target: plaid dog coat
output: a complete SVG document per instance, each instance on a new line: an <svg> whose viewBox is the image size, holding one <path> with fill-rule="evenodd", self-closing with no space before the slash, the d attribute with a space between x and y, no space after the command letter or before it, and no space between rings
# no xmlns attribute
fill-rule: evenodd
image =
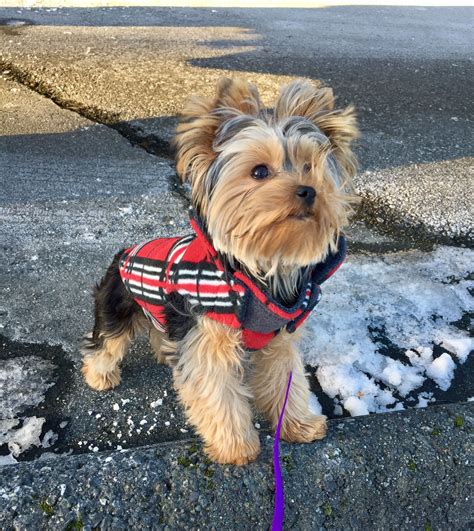
<svg viewBox="0 0 474 531"><path fill-rule="evenodd" d="M206 235L202 222L191 211L191 223L194 233L189 236L157 239L126 249L119 260L120 274L126 288L143 310L145 314L158 330L165 332L167 328L165 307L176 294L182 296L195 312L234 328L241 329L244 349L253 350L262 349L284 326L290 332L294 332L303 322L321 298L321 284L337 270L344 260L346 247L345 239L341 234L337 254L329 255L326 260L313 266L308 272L305 282L294 305L288 308L279 303L250 277L239 271L227 270Z"/></svg>

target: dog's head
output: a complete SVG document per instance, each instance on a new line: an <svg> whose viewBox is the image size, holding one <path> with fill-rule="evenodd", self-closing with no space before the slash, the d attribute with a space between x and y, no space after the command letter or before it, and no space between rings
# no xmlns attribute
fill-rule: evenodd
<svg viewBox="0 0 474 531"><path fill-rule="evenodd" d="M357 166L350 145L358 133L353 108L335 110L331 88L316 88L309 81L297 80L282 88L273 112L262 108L257 89L243 80L223 78L218 84L216 97L212 99L193 97L185 107L175 140L177 170L182 179L191 182L193 206L205 221L207 229L216 249L246 266L254 274L267 274L279 268L294 269L324 260L329 250L335 250L340 229L347 223L352 204L351 180Z"/></svg>

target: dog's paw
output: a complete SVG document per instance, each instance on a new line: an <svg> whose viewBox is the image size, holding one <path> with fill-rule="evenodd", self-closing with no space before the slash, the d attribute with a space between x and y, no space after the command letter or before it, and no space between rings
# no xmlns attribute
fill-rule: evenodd
<svg viewBox="0 0 474 531"><path fill-rule="evenodd" d="M249 463L255 460L258 456L260 452L260 442L257 431L253 430L249 435L248 439L242 441L242 440L231 439L223 444L222 445L210 444L206 446L205 450L210 459L219 464L229 464L241 466Z"/></svg>
<svg viewBox="0 0 474 531"><path fill-rule="evenodd" d="M325 437L327 429L326 420L326 416L310 415L302 419L286 419L281 430L281 438L289 442L308 443Z"/></svg>
<svg viewBox="0 0 474 531"><path fill-rule="evenodd" d="M95 370L93 366L93 362L89 359L85 358L81 371L87 384L94 390L103 391L111 389L117 386L121 380L121 375L120 370L117 366L113 371L105 373L100 373Z"/></svg>

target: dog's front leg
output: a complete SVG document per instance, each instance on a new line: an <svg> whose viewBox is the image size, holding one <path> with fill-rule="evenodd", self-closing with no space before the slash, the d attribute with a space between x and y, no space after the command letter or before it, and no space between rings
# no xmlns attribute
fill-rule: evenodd
<svg viewBox="0 0 474 531"><path fill-rule="evenodd" d="M294 344L296 334L289 335L286 331L282 331L263 349L254 353L252 367L251 387L254 395L256 407L265 414L275 430L284 401L290 371L292 371L292 382L281 428L281 438L291 442L308 442L323 438L326 433L326 417L312 414L309 410L309 396L310 392L301 357Z"/></svg>
<svg viewBox="0 0 474 531"><path fill-rule="evenodd" d="M242 362L244 354L240 344L240 332L222 325L203 316L196 325L178 345L179 360L174 370L175 386L186 409L188 419L204 440L206 453L216 462L242 465L254 460L260 451L259 437L252 423L252 413L249 401L251 395L243 380L244 374Z"/></svg>

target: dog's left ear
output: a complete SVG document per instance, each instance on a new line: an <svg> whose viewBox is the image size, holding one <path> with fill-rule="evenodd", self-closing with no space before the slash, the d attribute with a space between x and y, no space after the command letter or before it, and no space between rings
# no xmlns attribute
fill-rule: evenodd
<svg viewBox="0 0 474 531"><path fill-rule="evenodd" d="M331 144L333 154L340 165L345 171L349 178L355 174L356 168L356 161L351 149L351 144L359 135L354 107L350 106L340 110L335 110L333 92L330 87L317 87L307 80L296 80L282 88L275 107L275 117L277 121L293 116L301 116L315 124L328 138Z"/></svg>

